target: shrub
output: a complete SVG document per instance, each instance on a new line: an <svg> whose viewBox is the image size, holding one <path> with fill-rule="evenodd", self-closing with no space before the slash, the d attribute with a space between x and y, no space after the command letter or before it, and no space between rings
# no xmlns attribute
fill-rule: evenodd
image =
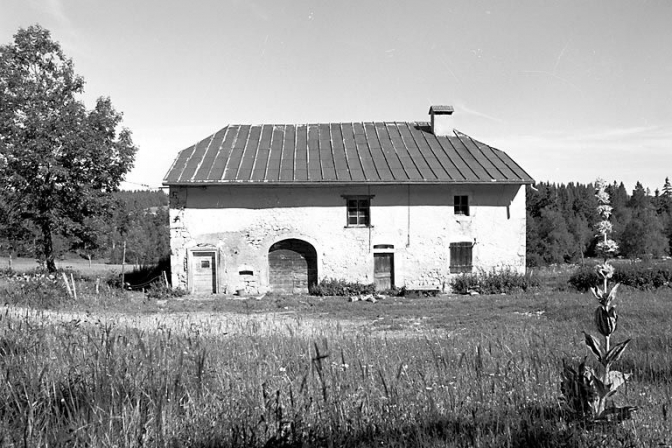
<svg viewBox="0 0 672 448"><path fill-rule="evenodd" d="M668 264L663 264L637 263L635 264L621 264L615 265L615 272L613 276L613 281L625 285L642 290L656 289L661 287L670 286L672 283L672 267ZM569 280L569 284L579 291L586 292L600 281L594 267L586 265L579 268L572 274Z"/></svg>
<svg viewBox="0 0 672 448"><path fill-rule="evenodd" d="M578 268L575 271L569 278L568 283L577 290L584 292L588 291L597 284L599 283L599 278L594 266L590 265L583 265Z"/></svg>
<svg viewBox="0 0 672 448"><path fill-rule="evenodd" d="M451 288L455 293L465 294L472 290L476 291L483 294L499 294L504 293L508 294L527 290L539 286L540 282L536 276L531 274L523 274L508 268L504 268L499 270L485 271L483 270L477 273L464 274L454 277L451 281Z"/></svg>
<svg viewBox="0 0 672 448"><path fill-rule="evenodd" d="M187 291L181 288L176 288L174 289L167 285L162 281L154 281L149 287L146 291L146 295L148 298L159 299L164 299L181 297L186 295L189 293Z"/></svg>
<svg viewBox="0 0 672 448"><path fill-rule="evenodd" d="M461 274L453 278L450 283L453 292L460 294L467 294L471 290L479 290L479 280L477 274L465 273L466 274Z"/></svg>
<svg viewBox="0 0 672 448"><path fill-rule="evenodd" d="M312 285L309 289L310 295L323 296L348 296L372 294L376 291L374 284L362 284L358 282L348 282L342 279L324 279L318 284Z"/></svg>
<svg viewBox="0 0 672 448"><path fill-rule="evenodd" d="M35 274L20 274L8 275L0 288L0 294L3 298L4 303L6 303L40 309L47 309L54 308L67 301L71 300L65 288L58 278L56 274L33 273Z"/></svg>

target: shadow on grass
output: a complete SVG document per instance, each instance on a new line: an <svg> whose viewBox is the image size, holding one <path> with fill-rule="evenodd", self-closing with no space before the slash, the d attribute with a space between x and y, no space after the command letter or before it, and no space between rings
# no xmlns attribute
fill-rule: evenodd
<svg viewBox="0 0 672 448"><path fill-rule="evenodd" d="M425 422L402 425L380 423L371 423L365 427L350 431L331 428L331 434L327 428L311 428L298 434L293 423L285 427L287 431L265 438L256 433L254 428L237 426L232 432L233 437L226 440L215 437L188 445L199 448L232 447L247 447L251 446L283 448L322 446L349 447L430 447L434 446L453 447L556 447L633 446L638 446L635 433L621 425L610 425L589 427L580 422L568 423L558 408L531 406L512 412L498 412L479 415L473 412L471 416L460 416L428 418ZM171 446L178 447L185 446L174 440Z"/></svg>

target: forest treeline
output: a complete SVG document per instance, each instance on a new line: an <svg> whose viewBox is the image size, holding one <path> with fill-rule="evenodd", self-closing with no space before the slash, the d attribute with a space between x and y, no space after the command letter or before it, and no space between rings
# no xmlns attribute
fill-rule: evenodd
<svg viewBox="0 0 672 448"><path fill-rule="evenodd" d="M594 256L596 241L594 226L599 220L594 185L577 183L559 184L542 182L526 188L527 235L527 264L532 267L558 263L575 263ZM113 263L121 263L125 243L127 263L147 265L156 263L170 253L168 206L168 197L163 191L120 191L115 193L108 218L101 219L92 227L96 229L84 238L65 239L60 237L55 240L55 249L61 258L67 253L77 254L85 258L100 259ZM670 254L672 243L672 186L667 178L662 188L651 193L638 182L630 194L622 183L612 183L608 188L613 208L613 238L619 245L619 255L625 258L659 258ZM40 258L40 232L29 228L21 233L22 238L0 238L0 254Z"/></svg>
<svg viewBox="0 0 672 448"><path fill-rule="evenodd" d="M538 266L556 263L567 263L578 262L585 258L595 256L596 234L594 226L600 219L596 211L597 203L593 184L584 185L576 183L558 184L542 182L526 188L527 236L527 266ZM663 186L653 193L647 191L639 181L630 195L622 183L613 183L607 188L613 208L611 219L613 230L612 238L619 244L619 256L626 258L658 258L668 255L672 239L672 185L667 177Z"/></svg>
<svg viewBox="0 0 672 448"><path fill-rule="evenodd" d="M67 239L59 236L54 238L54 248L58 258L75 254L85 258L102 260L112 263L121 263L125 245L126 262L138 265L152 265L170 253L168 207L168 197L163 191L119 191L112 193L113 197L107 212L108 216L96 218L87 234ZM41 258L40 232L32 226L30 222L24 222L22 231L0 239L0 255Z"/></svg>

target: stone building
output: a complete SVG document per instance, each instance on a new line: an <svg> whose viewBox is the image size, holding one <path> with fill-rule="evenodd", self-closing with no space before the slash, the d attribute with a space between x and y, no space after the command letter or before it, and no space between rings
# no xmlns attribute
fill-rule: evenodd
<svg viewBox="0 0 672 448"><path fill-rule="evenodd" d="M170 209L172 284L196 293L273 292L288 293L305 292L311 284L330 278L376 284L379 289L405 286L411 289L445 289L451 275L476 270L506 267L522 272L525 268L525 185L534 181L510 156L451 128L451 106L431 106L431 122L380 122L289 125L230 125L179 153L163 182L170 189Z"/></svg>

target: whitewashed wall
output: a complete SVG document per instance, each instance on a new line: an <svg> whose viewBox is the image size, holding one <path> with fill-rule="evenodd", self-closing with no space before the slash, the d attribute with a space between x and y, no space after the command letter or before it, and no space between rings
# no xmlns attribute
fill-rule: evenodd
<svg viewBox="0 0 672 448"><path fill-rule="evenodd" d="M187 257L190 251L202 247L216 250L218 257L218 288L221 293L235 291L241 281L239 270L254 270L254 285L259 292L268 290L268 252L271 245L284 239L297 238L312 244L318 253L318 279L333 278L372 283L374 245L389 244L394 245L395 261L395 285L411 287L430 286L446 287L449 279L449 246L450 242L475 241L472 258L476 270L508 267L524 273L525 261L525 191L522 185L430 185L290 187L235 185L192 187L170 187L170 200L172 280L174 286L188 287ZM371 228L350 228L346 226L346 202L343 195L371 195ZM454 216L453 209L453 195L469 195L470 216Z"/></svg>

